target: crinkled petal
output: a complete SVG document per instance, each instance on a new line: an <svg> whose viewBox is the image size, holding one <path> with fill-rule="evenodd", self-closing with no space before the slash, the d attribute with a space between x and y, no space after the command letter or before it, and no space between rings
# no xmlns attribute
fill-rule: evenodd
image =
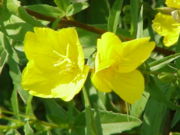
<svg viewBox="0 0 180 135"><path fill-rule="evenodd" d="M144 79L142 75L138 70L134 70L134 71L127 73L121 73L117 72L113 73L113 75L109 78L108 79L111 84L111 87L114 92L119 95L122 99L131 104L136 103L134 102L141 98L142 94L144 90Z"/></svg>
<svg viewBox="0 0 180 135"><path fill-rule="evenodd" d="M121 42L119 38L114 34L110 32L108 32L104 33L101 37L101 39L98 39L97 44L97 53L95 63L96 72L97 72L104 69L109 67L110 66L116 61L117 53L121 51Z"/></svg>
<svg viewBox="0 0 180 135"><path fill-rule="evenodd" d="M166 4L168 7L175 8L180 8L180 0L166 0Z"/></svg>
<svg viewBox="0 0 180 135"><path fill-rule="evenodd" d="M85 66L83 71L76 74L76 75L72 80L64 81L67 76L68 75L59 76L58 74L49 72L50 73L45 73L45 72L37 68L33 61L30 61L24 70L22 76L22 86L24 89L29 91L32 95L45 98L60 98L66 101L68 101L72 99L81 89L82 88L87 76L89 69L89 67Z"/></svg>
<svg viewBox="0 0 180 135"><path fill-rule="evenodd" d="M122 49L122 53L121 51L118 55L118 58L114 66L118 66L117 67L119 71L119 72L123 73L130 72L134 70L139 66L146 60L148 59L151 53L155 46L155 43L149 41L149 38L138 38L140 39L130 40L132 41L123 42L121 43Z"/></svg>
<svg viewBox="0 0 180 135"><path fill-rule="evenodd" d="M165 37L165 39L163 41L164 45L168 47L176 43L178 40L180 32L180 23L179 23L170 15L159 13L155 16L155 19L153 20L153 24L152 26L154 30L155 31L160 35Z"/></svg>

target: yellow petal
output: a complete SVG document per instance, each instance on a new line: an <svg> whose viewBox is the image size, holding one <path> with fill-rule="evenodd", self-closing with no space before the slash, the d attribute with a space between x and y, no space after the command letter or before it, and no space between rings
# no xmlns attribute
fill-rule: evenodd
<svg viewBox="0 0 180 135"><path fill-rule="evenodd" d="M61 76L60 76L56 73L52 73L50 70L49 73L45 73L37 68L33 61L30 61L24 70L22 76L22 86L24 89L29 91L29 93L35 96L46 98L60 98L66 101L68 101L72 99L81 89L82 88L87 76L89 69L89 67L85 66L83 71L76 74L72 80L64 81L67 80L67 75Z"/></svg>
<svg viewBox="0 0 180 135"><path fill-rule="evenodd" d="M107 77L106 72L103 72L101 69L101 71L94 73L92 73L91 80L94 85L99 91L104 92L111 92L111 89L108 85L108 80L107 82L108 75Z"/></svg>
<svg viewBox="0 0 180 135"><path fill-rule="evenodd" d="M163 42L166 47L170 47L171 46L177 42L179 38L179 34L177 33L178 34L173 34L164 36Z"/></svg>
<svg viewBox="0 0 180 135"><path fill-rule="evenodd" d="M57 32L59 32L59 39L61 36L61 39L65 40L66 38L66 43L64 44L68 44L70 45L69 48L69 56L71 60L72 58L72 61L77 61L78 64L80 68L83 70L84 69L80 67L83 67L84 65L84 55L82 47L79 40L78 35L75 29L76 28L64 28L66 29L61 29Z"/></svg>
<svg viewBox="0 0 180 135"><path fill-rule="evenodd" d="M144 90L144 79L142 75L138 70L134 70L134 71L128 73L124 73L112 72L112 76L109 78L108 79L111 84L111 86L114 92L119 95L122 99L131 104L136 103L134 102L141 98L142 94Z"/></svg>
<svg viewBox="0 0 180 135"><path fill-rule="evenodd" d="M166 0L166 4L168 7L175 8L180 8L180 0Z"/></svg>
<svg viewBox="0 0 180 135"><path fill-rule="evenodd" d="M159 35L164 36L165 39L163 41L164 45L168 47L176 43L178 40L180 32L180 23L176 22L174 18L170 15L162 14L163 13L158 13L155 17L154 21L153 19L153 24L152 26L155 32L156 31Z"/></svg>
<svg viewBox="0 0 180 135"><path fill-rule="evenodd" d="M57 66L60 62L61 61L65 60L66 61L70 60L74 62L74 63L78 63L79 66L82 70L82 65L84 65L84 57L82 53L82 48L80 47L80 43L77 34L76 30L73 28L68 28L62 29L58 31L55 31L49 28L34 28L34 33L32 32L27 32L24 42L24 50L26 55L29 60L34 60L38 67L44 69L55 69L54 66L59 67Z"/></svg>
<svg viewBox="0 0 180 135"><path fill-rule="evenodd" d="M57 78L56 80L55 77L52 76L52 73L48 72L50 73L45 72L47 73L41 72L43 71L39 69L35 66L33 61L29 61L27 65L23 71L22 76L22 80L21 82L23 89L31 91L30 92L30 93L36 96L50 98L52 97L51 92L51 87L52 89L57 82Z"/></svg>
<svg viewBox="0 0 180 135"><path fill-rule="evenodd" d="M98 40L97 51L97 53L95 61L95 72L105 69L113 65L113 64L118 65L119 69L119 72L129 72L134 70L147 59L150 55L155 46L154 42L149 42L149 38L145 38L137 39L125 42L121 42L118 37L115 34L108 32L104 34L103 34L101 38L101 39Z"/></svg>
<svg viewBox="0 0 180 135"><path fill-rule="evenodd" d="M122 48L122 52L118 54L118 58L115 64L117 67L119 71L119 72L123 73L130 72L134 70L146 60L148 59L151 53L155 46L155 43L149 41L149 38L139 38L141 39L130 40L132 41L122 42L121 44Z"/></svg>
<svg viewBox="0 0 180 135"><path fill-rule="evenodd" d="M60 84L56 87L52 89L52 93L53 97L57 97L63 99L64 101L68 101L72 100L75 95L79 93L82 88L84 84L88 74L89 68L88 66L85 66L83 72L79 74L77 74L77 76L71 81L65 84Z"/></svg>
<svg viewBox="0 0 180 135"><path fill-rule="evenodd" d="M137 70L132 71L132 72L125 73L121 73L114 67L109 68L104 70L102 70L92 75L92 79L91 77L93 83L97 89L98 90L104 92L111 92L111 90L115 92L117 94L124 100L129 103L132 104L139 99L140 99L144 90L144 79L141 73Z"/></svg>
<svg viewBox="0 0 180 135"><path fill-rule="evenodd" d="M121 51L121 42L119 38L114 34L110 32L108 32L104 33L101 37L101 39L98 39L97 46L97 53L95 63L96 72L101 70L107 68L113 64L116 60L115 60L117 56L116 54Z"/></svg>
<svg viewBox="0 0 180 135"><path fill-rule="evenodd" d="M57 31L47 28L35 28L33 32L28 32L25 37L25 45L24 47L25 53L29 61L27 65L22 74L22 87L27 90L33 95L46 98L60 98L66 101L70 100L79 92L83 85L86 79L90 67L84 66L84 57L82 48L80 44L76 30L73 28L65 28Z"/></svg>

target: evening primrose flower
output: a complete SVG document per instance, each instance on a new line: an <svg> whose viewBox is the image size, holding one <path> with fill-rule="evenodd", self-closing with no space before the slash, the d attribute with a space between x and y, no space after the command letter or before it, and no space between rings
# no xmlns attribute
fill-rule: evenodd
<svg viewBox="0 0 180 135"><path fill-rule="evenodd" d="M153 26L154 31L156 31L159 35L164 36L164 37L163 41L164 45L168 47L171 46L177 42L180 34L180 1L178 0L166 0L166 4L168 7L169 8L165 8L164 11L160 12L156 15L154 20L153 21L152 28Z"/></svg>
<svg viewBox="0 0 180 135"><path fill-rule="evenodd" d="M77 32L76 32L75 28L66 28L55 31L49 28L40 28L36 27L33 32L27 32L25 36L24 45L24 49L28 62L22 74L22 86L24 89L29 91L29 93L35 96L46 98L60 98L65 101L71 100L81 89L86 79L89 70L88 66L84 65L84 57L82 48L78 38Z"/></svg>
<svg viewBox="0 0 180 135"><path fill-rule="evenodd" d="M93 83L97 89L103 92L111 92L112 90L117 94L124 100L129 103L133 103L140 98L144 90L144 79L142 74L137 69L137 67L143 63L150 55L155 46L155 43L148 40L151 38L142 38L129 41L125 42L121 42L121 40L114 34L110 32L106 32L108 33L103 34L101 38L102 39L98 39L97 46L97 52L95 60L95 69L93 73L91 78Z"/></svg>

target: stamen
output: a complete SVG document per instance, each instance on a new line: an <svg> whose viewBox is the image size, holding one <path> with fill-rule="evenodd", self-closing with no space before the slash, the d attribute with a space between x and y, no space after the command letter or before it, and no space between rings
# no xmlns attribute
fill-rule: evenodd
<svg viewBox="0 0 180 135"><path fill-rule="evenodd" d="M62 55L62 54L55 50L53 50L53 54L54 53L62 58L66 58L66 56Z"/></svg>
<svg viewBox="0 0 180 135"><path fill-rule="evenodd" d="M62 60L64 61L60 60L56 63L53 65L56 67L62 65L66 62L66 59Z"/></svg>
<svg viewBox="0 0 180 135"><path fill-rule="evenodd" d="M70 44L67 44L66 53L67 54L63 55L57 51L55 50L53 50L53 54L54 53L58 56L62 58L62 59L58 61L58 62L54 64L55 67L65 64L65 62L67 62L65 66L67 67L65 68L69 67L67 68L72 67L73 67L73 63L69 57L69 53L70 49L69 50Z"/></svg>

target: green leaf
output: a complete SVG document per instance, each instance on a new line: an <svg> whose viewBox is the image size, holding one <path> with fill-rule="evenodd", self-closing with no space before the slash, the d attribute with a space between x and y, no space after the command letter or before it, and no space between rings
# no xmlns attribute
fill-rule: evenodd
<svg viewBox="0 0 180 135"><path fill-rule="evenodd" d="M68 117L65 110L59 105L57 104L55 100L51 99L45 99L47 100L43 100L43 101L45 105L46 111L46 115L49 120L54 122L55 123L59 124L60 126L60 123L62 127L64 127L62 126L67 127L68 121Z"/></svg>
<svg viewBox="0 0 180 135"><path fill-rule="evenodd" d="M122 9L123 1L124 0L116 0L114 3L110 12L110 14L108 18L108 31L110 31L116 33L118 25L120 22L120 14Z"/></svg>
<svg viewBox="0 0 180 135"><path fill-rule="evenodd" d="M2 39L2 36L3 38L1 31L0 34L0 75L1 73L1 72L3 68L3 67L5 64L8 58L8 54L5 49L4 49L2 41L1 43Z"/></svg>
<svg viewBox="0 0 180 135"><path fill-rule="evenodd" d="M7 36L15 40L16 41L21 42L21 44L24 39L24 36L26 32L32 30L33 26L25 22L20 18L17 16L13 14L9 14L7 10L1 10L0 8L0 15L1 15L5 17L2 17L2 19L0 21L2 27L0 29L2 29L3 33ZM4 16L4 15L4 14L6 15L8 16Z"/></svg>
<svg viewBox="0 0 180 135"><path fill-rule="evenodd" d="M83 49L84 53L84 57L87 58L88 58L96 51L95 47L84 47Z"/></svg>
<svg viewBox="0 0 180 135"><path fill-rule="evenodd" d="M34 132L29 123L30 122L26 122L25 126L24 127L24 131L25 135L33 135L34 133Z"/></svg>
<svg viewBox="0 0 180 135"><path fill-rule="evenodd" d="M180 57L180 53L176 53L176 54L165 57L162 58L162 59L154 61L149 64L151 72L152 71L156 71L166 66L171 62L179 58Z"/></svg>
<svg viewBox="0 0 180 135"><path fill-rule="evenodd" d="M144 22L143 17L143 7L144 9L143 4L141 4L140 9L138 20L137 27L137 32L136 37L139 38L143 37L144 36L143 31L143 20Z"/></svg>
<svg viewBox="0 0 180 135"><path fill-rule="evenodd" d="M141 125L142 121L136 118L136 117L124 114L117 113L105 111L100 111L100 118L103 130L103 135L108 135L117 133L121 133L125 131L130 130L133 128L137 127L137 126Z"/></svg>
<svg viewBox="0 0 180 135"><path fill-rule="evenodd" d="M31 102L32 102L33 96L31 95L30 94L27 100L26 113L27 116L32 116L33 114L33 110Z"/></svg>
<svg viewBox="0 0 180 135"><path fill-rule="evenodd" d="M175 88L172 84L162 83L157 79L155 77L153 78L152 78L150 83L149 84L149 91L150 93L152 98L153 98L159 102L163 103L165 105L169 108L173 110L180 110L180 106L175 104L169 100L173 97L171 97L175 91L176 90L176 86Z"/></svg>
<svg viewBox="0 0 180 135"><path fill-rule="evenodd" d="M2 7L0 10L1 10L0 12L1 16L6 16L1 18L3 22L4 20L5 22L5 18L7 19L11 18L12 15L16 15L17 17L22 19L21 22L25 21L27 24L31 24L33 26L42 26L41 22L38 20L37 20L28 14L25 9L21 6L20 7L20 2L16 0L4 0L3 4L4 3L3 9ZM10 24L13 24L15 20L11 21L7 22Z"/></svg>
<svg viewBox="0 0 180 135"><path fill-rule="evenodd" d="M10 68L10 69L9 73L12 79L14 87L14 89L16 89L19 94L21 98L24 102L25 103L27 103L28 96L29 96L28 92L22 89L21 84L21 72L18 65L14 59L12 58L10 58L8 62L8 64Z"/></svg>
<svg viewBox="0 0 180 135"><path fill-rule="evenodd" d="M56 18L60 18L64 16L65 15L63 11L62 13L62 9L61 11L58 7L54 7L46 4L38 4L34 5L29 5L24 7L26 8L36 12L46 16L48 16Z"/></svg>
<svg viewBox="0 0 180 135"><path fill-rule="evenodd" d="M30 30L32 30L32 28L33 26L25 22L20 18L17 16L13 14L9 13L9 11L4 8L0 8L0 15L2 15L2 19L0 21L1 26L1 30L3 33L3 40L0 40L3 42L5 50L8 54L9 55L7 63L8 63L9 69L9 73L12 79L14 90L14 91L18 92L25 104L27 100L29 95L27 92L27 91L22 90L21 83L21 73L19 65L18 65L20 60L19 59L17 54L14 48L13 48L17 42L20 42L21 46L24 38L25 33ZM13 39L15 40L12 40Z"/></svg>
<svg viewBox="0 0 180 135"><path fill-rule="evenodd" d="M122 132L130 130L141 125L141 120L133 116L125 114L110 112L112 111L107 111L99 110L98 113L99 111L100 122L102 127L103 133L103 135L108 135L118 133L122 133ZM85 122L86 121L91 119L89 117L87 120L87 115L85 120L85 116L87 112L82 112L81 114L77 116L77 120L74 125L80 128L84 126ZM91 111L92 114L96 113L97 110L92 109L88 110ZM92 127L91 130L93 129Z"/></svg>
<svg viewBox="0 0 180 135"><path fill-rule="evenodd" d="M68 7L71 3L71 0L54 0L55 4L57 5L59 9L63 11L65 14Z"/></svg>
<svg viewBox="0 0 180 135"><path fill-rule="evenodd" d="M71 0L54 0L54 1L58 7L63 13L65 16L71 16L87 8L88 7L88 3L86 2L71 2Z"/></svg>
<svg viewBox="0 0 180 135"><path fill-rule="evenodd" d="M116 34L117 32L117 36L118 34L120 38L123 42L124 41L134 38L133 37L130 33L129 30L120 28L118 28Z"/></svg>
<svg viewBox="0 0 180 135"><path fill-rule="evenodd" d="M0 15L1 17L0 22L2 27L0 29L2 29L3 33L7 36L13 39L14 39L15 43L17 43L21 45L22 47L22 43L24 39L25 33L28 31L32 31L33 27L36 26L43 26L43 25L40 21L36 20L25 11L24 8L20 7L18 8L18 12L17 14L13 14L9 12L6 8L0 8Z"/></svg>
<svg viewBox="0 0 180 135"><path fill-rule="evenodd" d="M143 124L141 128L141 135L161 135L165 134L165 130L167 129L166 124L169 124L168 117L170 111L169 110L169 109L178 110L180 109L180 106L175 105L175 104L170 101L172 98L176 89L173 84L163 83L159 81L159 80L154 77L153 77L148 84L149 88L150 95L151 95L150 99L147 104L146 107L144 115L144 119Z"/></svg>
<svg viewBox="0 0 180 135"><path fill-rule="evenodd" d="M89 32L85 30L77 28L77 30L81 44L82 44L85 58L89 58L96 50L96 45L97 39L99 36L100 35L90 32Z"/></svg>
<svg viewBox="0 0 180 135"><path fill-rule="evenodd" d="M4 0L4 2L2 3L6 4L7 9L11 12L15 14L17 14L18 10L18 7L20 7L20 1L16 0ZM5 6L5 5L4 4L4 6Z"/></svg>
<svg viewBox="0 0 180 135"><path fill-rule="evenodd" d="M166 105L162 103L158 102L152 98L148 101L148 105L147 103L146 108L143 118L143 123L141 127L140 134L141 135L163 135L163 131L164 131L163 127L165 126L165 121L167 118L168 111Z"/></svg>
<svg viewBox="0 0 180 135"><path fill-rule="evenodd" d="M157 77L159 77L157 78L163 82L165 82L169 83L175 81L176 81L177 77L177 74L173 72L163 72L159 73Z"/></svg>
<svg viewBox="0 0 180 135"><path fill-rule="evenodd" d="M180 123L180 111L176 111L175 115L174 116L172 121L171 128L172 128L177 124L178 124L179 121Z"/></svg>
<svg viewBox="0 0 180 135"><path fill-rule="evenodd" d="M179 39L178 42L174 45L176 45L176 52L179 53L180 53L180 37L179 35ZM180 59L177 59L175 65L176 63L176 66L179 70L180 68Z"/></svg>
<svg viewBox="0 0 180 135"><path fill-rule="evenodd" d="M141 9L140 6L140 4L142 0L130 0L130 6L131 20L131 34L135 36L136 36L137 32L138 24L139 20L142 16L142 14L143 13L139 14L140 12L139 11L141 10L142 13L142 7Z"/></svg>
<svg viewBox="0 0 180 135"><path fill-rule="evenodd" d="M27 12L24 7L19 7L18 10L18 16L24 21L29 24L33 26L40 26L38 27L42 26L40 27L45 26L41 23L43 22L41 22L35 18L33 17L29 14Z"/></svg>
<svg viewBox="0 0 180 135"><path fill-rule="evenodd" d="M71 4L67 7L66 13L66 16L71 16L87 8L89 7L87 6L89 6L87 2L83 2L79 3L75 3Z"/></svg>
<svg viewBox="0 0 180 135"><path fill-rule="evenodd" d="M101 126L99 122L99 117L97 116L99 116L97 111L95 111L95 112L91 110L91 105L89 99L88 92L87 94L87 89L84 88L83 91L84 100L85 104L85 110L86 126L86 134L89 135L102 135L102 131Z"/></svg>
<svg viewBox="0 0 180 135"><path fill-rule="evenodd" d="M18 92L20 96L24 102L25 104L27 100L29 95L27 92L28 91L24 91L21 86L21 73L18 63L19 59L18 61L18 57L15 51L10 44L9 40L11 40L4 35L3 41L5 46L6 51L8 52L9 56L7 63L8 63L10 70L9 68L9 73L12 79L14 87L14 91Z"/></svg>
<svg viewBox="0 0 180 135"><path fill-rule="evenodd" d="M106 94L103 92L101 92L97 90L96 89L93 85L90 79L89 78L86 82L86 89L88 89L89 100L90 100L92 108L96 108L96 111L98 107L98 110L106 110ZM88 60L89 62L89 59Z"/></svg>
<svg viewBox="0 0 180 135"><path fill-rule="evenodd" d="M99 35L95 33L90 32L79 28L77 28L78 35L81 43L84 48L93 47L95 48L96 47L97 39L98 37L99 39Z"/></svg>
<svg viewBox="0 0 180 135"><path fill-rule="evenodd" d="M86 128L85 130L86 124L85 115L85 111L82 112L75 116L77 117L73 118L76 120L73 121L73 125L71 129L71 135L85 135L85 133L87 130Z"/></svg>
<svg viewBox="0 0 180 135"><path fill-rule="evenodd" d="M16 116L19 120L20 119L19 115L18 115L20 111L19 110L19 104L17 94L17 89L14 89L11 96L11 103L13 110L13 111L15 115L15 118Z"/></svg>
<svg viewBox="0 0 180 135"><path fill-rule="evenodd" d="M91 1L88 1L90 6L89 7L86 11L86 12L83 17L82 19L86 21L86 23L91 24L107 24L107 19L109 15L109 8L107 4L107 1L105 0L95 0Z"/></svg>
<svg viewBox="0 0 180 135"><path fill-rule="evenodd" d="M0 108L2 107L2 106L8 104L6 103L10 104L10 102L9 98L12 94L12 86L13 88L12 83L12 81L9 75L9 69L7 65L6 63L6 67L5 65L0 75L0 83L4 85L0 85L1 92L0 93L1 93L0 96L0 105L1 107ZM1 108L0 110L0 114L1 112Z"/></svg>
<svg viewBox="0 0 180 135"><path fill-rule="evenodd" d="M133 104L131 105L130 114L130 115L134 116L138 118L140 118L142 114L143 113L146 106L147 102L149 98L149 93L145 91L144 92L142 98Z"/></svg>
<svg viewBox="0 0 180 135"><path fill-rule="evenodd" d="M5 135L22 135L15 129L11 129L7 131Z"/></svg>
<svg viewBox="0 0 180 135"><path fill-rule="evenodd" d="M11 100L13 110L16 116L19 118L18 113L19 115L19 105L18 101L17 92L19 93L22 98L25 103L28 95L25 91L22 91L20 84L21 84L20 81L21 76L20 75L20 71L18 66L15 60L13 59L16 59L16 55L12 55L15 54L12 52L14 52L11 46L10 45L9 40L4 34L3 36L3 41L2 41L4 45L4 47L8 53L9 55L8 61L7 62L9 66L10 70L9 73L13 81L14 88L12 93Z"/></svg>

